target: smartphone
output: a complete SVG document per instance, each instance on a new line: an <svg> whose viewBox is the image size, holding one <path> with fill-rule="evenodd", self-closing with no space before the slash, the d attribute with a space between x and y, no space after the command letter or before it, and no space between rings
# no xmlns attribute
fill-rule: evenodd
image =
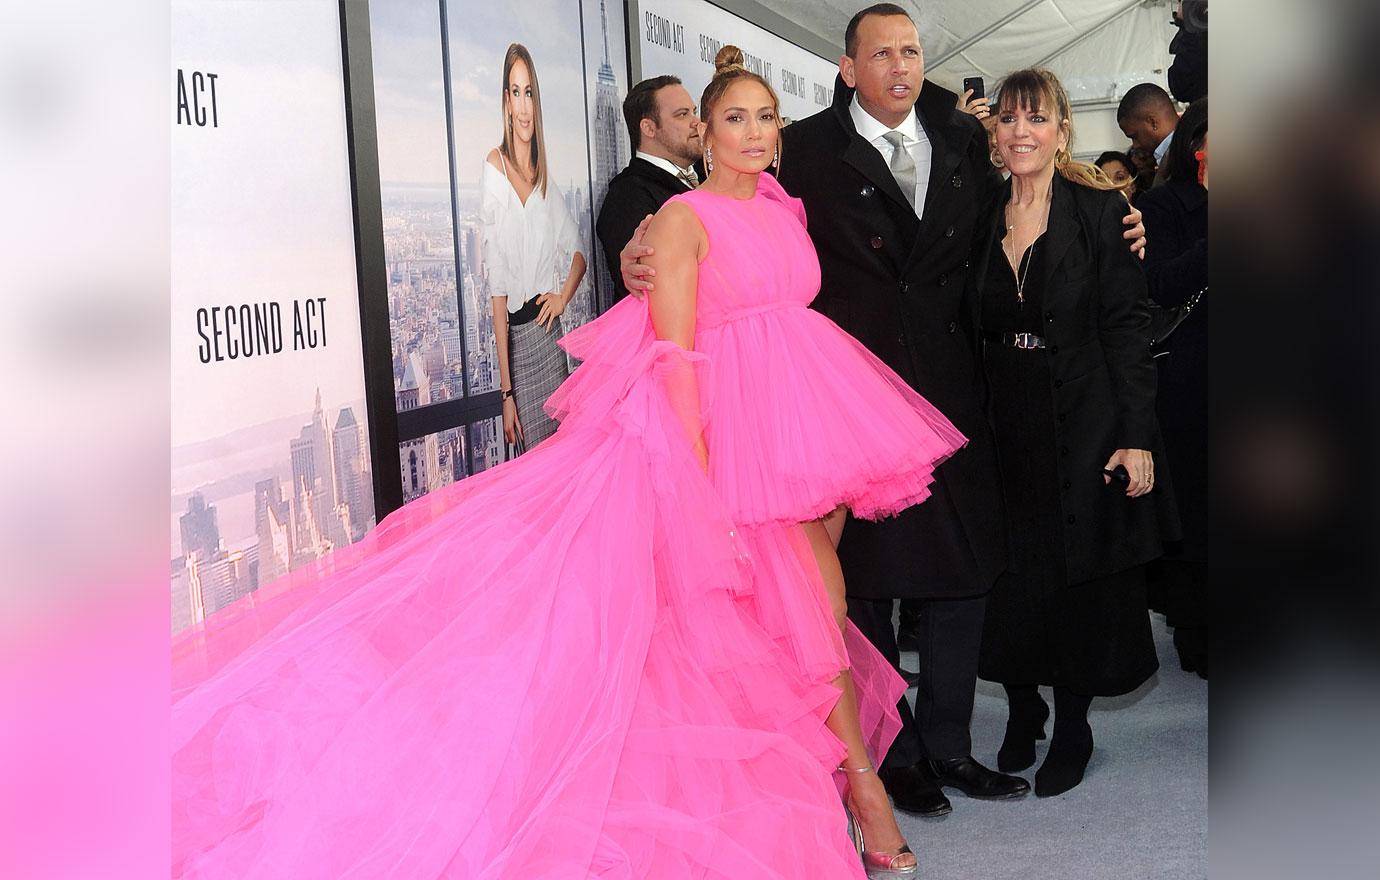
<svg viewBox="0 0 1380 880"><path fill-rule="evenodd" d="M961 93L970 90L974 90L969 101L985 97L985 89L983 77L980 76L976 77L965 77L963 80Z"/></svg>
<svg viewBox="0 0 1380 880"><path fill-rule="evenodd" d="M1130 475L1124 465L1118 465L1113 469L1103 469L1102 473L1111 478L1114 484L1119 483L1125 485L1129 485L1130 481Z"/></svg>

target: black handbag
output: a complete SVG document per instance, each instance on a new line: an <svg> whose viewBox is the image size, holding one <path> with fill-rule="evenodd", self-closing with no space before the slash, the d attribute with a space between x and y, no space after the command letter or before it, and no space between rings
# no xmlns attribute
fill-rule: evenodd
<svg viewBox="0 0 1380 880"><path fill-rule="evenodd" d="M1189 316L1206 294L1208 288L1204 287L1177 306L1165 308L1153 300L1149 301L1151 313L1151 338L1150 345L1152 352L1157 354L1166 352L1165 342L1173 333Z"/></svg>

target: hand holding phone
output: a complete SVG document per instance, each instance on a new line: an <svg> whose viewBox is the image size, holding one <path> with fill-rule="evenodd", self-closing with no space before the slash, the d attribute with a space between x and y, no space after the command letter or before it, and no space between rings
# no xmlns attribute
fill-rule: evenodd
<svg viewBox="0 0 1380 880"><path fill-rule="evenodd" d="M1107 469L1105 468L1101 471L1114 482L1124 485L1129 485L1130 481L1130 476L1128 471L1124 465L1118 465L1113 469Z"/></svg>
<svg viewBox="0 0 1380 880"><path fill-rule="evenodd" d="M980 120L990 115L991 109L985 94L985 87L983 77L966 77L963 81L963 93L960 97L957 108L962 112L973 115Z"/></svg>

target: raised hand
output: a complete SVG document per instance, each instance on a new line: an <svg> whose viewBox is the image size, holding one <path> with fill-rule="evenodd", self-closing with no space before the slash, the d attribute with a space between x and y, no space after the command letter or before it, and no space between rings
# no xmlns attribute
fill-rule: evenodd
<svg viewBox="0 0 1380 880"><path fill-rule="evenodd" d="M964 91L958 102L957 107L959 111L973 115L979 120L983 120L991 115L990 99L986 97L971 99L974 89L969 89Z"/></svg>

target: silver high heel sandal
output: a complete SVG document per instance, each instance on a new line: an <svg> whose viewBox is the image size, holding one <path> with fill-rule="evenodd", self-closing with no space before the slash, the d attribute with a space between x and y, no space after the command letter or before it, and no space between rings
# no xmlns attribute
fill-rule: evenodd
<svg viewBox="0 0 1380 880"><path fill-rule="evenodd" d="M915 856L910 847L904 843L897 850L888 852L867 850L859 821L847 806L845 801L845 809L848 819L849 834L862 860L868 880L890 880L890 878L912 878L918 876L918 864L901 867L894 866L894 862L905 855ZM874 772L875 768L870 765L862 768L853 768L842 765L837 769L850 773L865 773Z"/></svg>

